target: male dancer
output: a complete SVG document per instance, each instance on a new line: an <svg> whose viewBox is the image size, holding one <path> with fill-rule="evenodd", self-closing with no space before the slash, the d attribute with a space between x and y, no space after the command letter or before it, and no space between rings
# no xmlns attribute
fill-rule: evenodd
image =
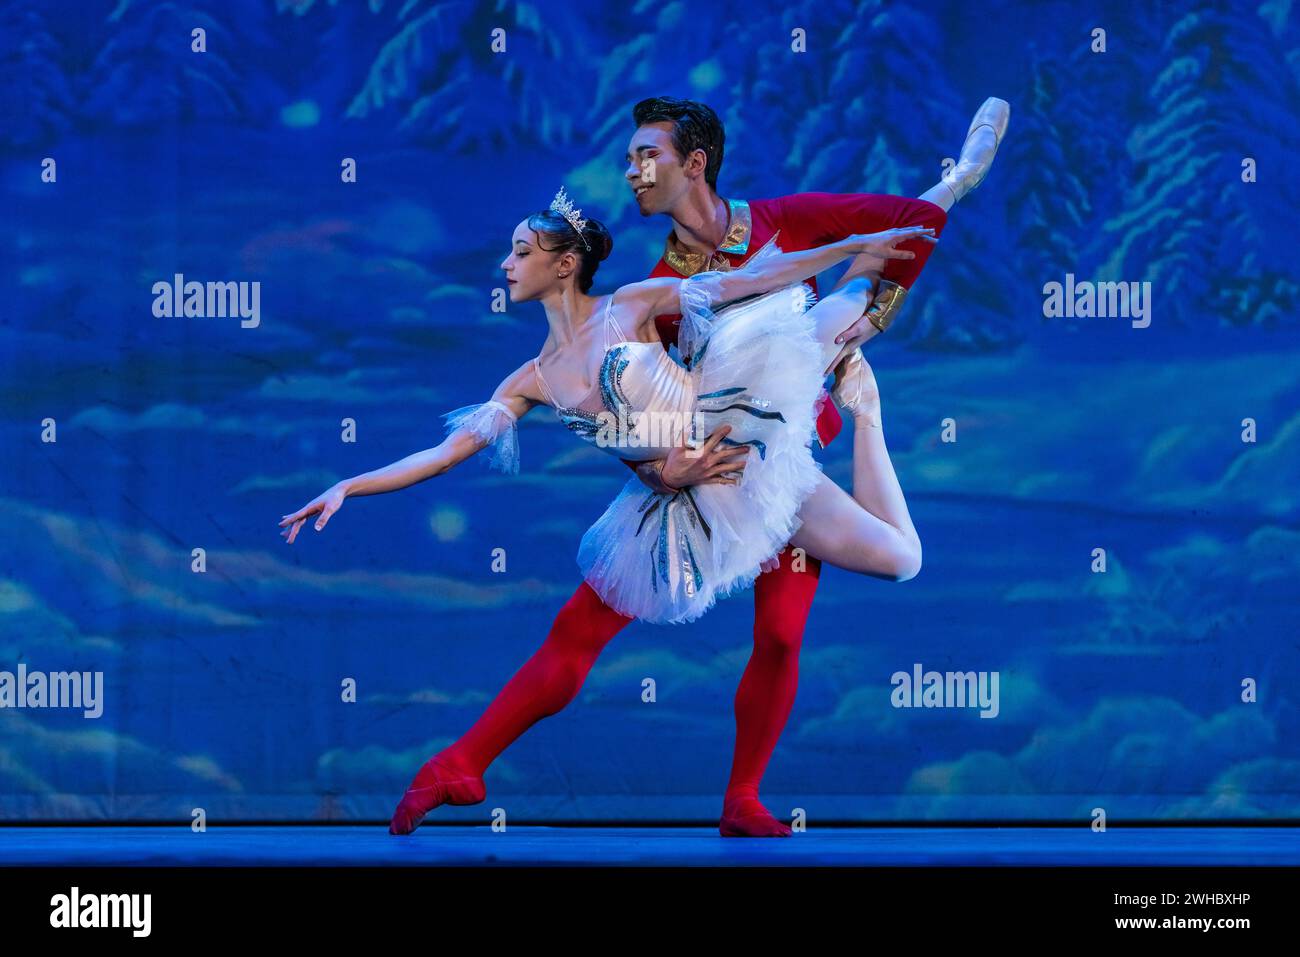
<svg viewBox="0 0 1300 957"><path fill-rule="evenodd" d="M1001 135L976 137L974 122L956 169L925 196L938 201L871 194L806 193L766 200L722 199L716 191L725 137L722 123L708 105L657 96L638 103L632 113L637 128L628 146L626 178L643 216L665 213L674 221L663 255L649 276L688 276L704 270L739 267L779 229L778 244L786 253L896 227L923 225L941 233L949 206L981 181ZM477 804L486 798L481 774L512 741L542 718L559 712L576 696L601 650L631 619L609 608L585 581L558 614L544 643L513 677L464 736L424 763L389 824L391 833L410 833L431 809L441 804ZM789 836L791 829L771 815L758 798L760 781L792 707L796 692L798 655L822 563L808 555L798 561L788 548L779 555L779 563L755 580L754 648L735 697L736 743L719 828L723 836ZM911 243L915 259L888 261L868 312L844 333L844 356L852 360L860 343L889 324L929 256L930 242ZM683 449L653 463L630 464L650 487L669 494L686 485L719 480L736 461L713 439L702 453ZM824 400L817 421L818 439L824 447L840 430L841 420L832 403ZM675 342L680 316L660 316L655 321L666 349ZM983 153L968 159L967 145Z"/></svg>

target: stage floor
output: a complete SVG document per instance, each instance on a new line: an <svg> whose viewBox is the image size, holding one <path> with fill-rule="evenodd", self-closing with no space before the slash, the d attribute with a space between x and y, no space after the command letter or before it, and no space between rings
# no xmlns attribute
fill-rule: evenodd
<svg viewBox="0 0 1300 957"><path fill-rule="evenodd" d="M1300 865L1300 829L1285 827L1112 827L1102 834L1087 828L970 827L952 828L814 828L787 838L749 839L723 838L712 828L511 826L498 834L486 826L426 825L408 837L389 836L385 825L210 826L205 833L192 833L187 826L0 826L0 866L251 866L659 866L684 867L751 866L1083 866Z"/></svg>

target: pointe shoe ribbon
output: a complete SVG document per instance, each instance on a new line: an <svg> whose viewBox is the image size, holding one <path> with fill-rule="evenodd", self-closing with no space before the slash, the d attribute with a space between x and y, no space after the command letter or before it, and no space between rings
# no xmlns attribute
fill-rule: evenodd
<svg viewBox="0 0 1300 957"><path fill-rule="evenodd" d="M485 786L481 777L465 776L441 763L436 758L432 758L423 765L396 808L390 823L390 834L409 834L417 828L429 812L442 804L459 805L470 805L481 803L485 798Z"/></svg>

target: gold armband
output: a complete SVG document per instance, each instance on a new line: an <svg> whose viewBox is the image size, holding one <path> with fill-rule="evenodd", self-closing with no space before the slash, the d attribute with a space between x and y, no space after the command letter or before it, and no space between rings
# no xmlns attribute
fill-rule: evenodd
<svg viewBox="0 0 1300 957"><path fill-rule="evenodd" d="M879 331L884 332L893 321L900 309L909 290L895 281L880 279L879 288L865 314L870 321Z"/></svg>

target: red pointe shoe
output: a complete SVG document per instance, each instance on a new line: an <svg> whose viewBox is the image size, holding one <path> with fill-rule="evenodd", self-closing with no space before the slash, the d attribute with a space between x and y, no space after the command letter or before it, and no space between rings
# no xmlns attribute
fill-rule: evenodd
<svg viewBox="0 0 1300 957"><path fill-rule="evenodd" d="M745 795L725 798L723 813L719 826L720 834L725 837L786 837L792 834L791 828L774 818L755 796Z"/></svg>
<svg viewBox="0 0 1300 957"><path fill-rule="evenodd" d="M428 812L444 803L454 805L470 805L481 803L485 798L485 786L481 777L467 776L440 763L436 757L426 762L421 768L396 809L390 823L390 834L402 835L411 833L418 827Z"/></svg>

